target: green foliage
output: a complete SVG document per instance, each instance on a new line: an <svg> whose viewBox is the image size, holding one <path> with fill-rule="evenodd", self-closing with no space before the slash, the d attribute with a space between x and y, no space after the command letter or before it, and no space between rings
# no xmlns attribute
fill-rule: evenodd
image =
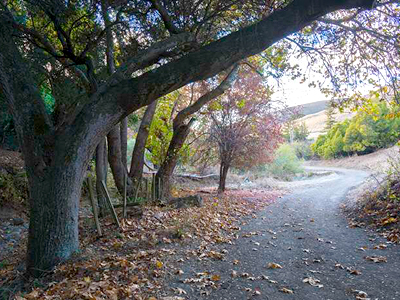
<svg viewBox="0 0 400 300"><path fill-rule="evenodd" d="M400 121L399 110L398 106L389 106L384 102L370 103L368 111L360 112L350 120L335 124L329 130L326 134L318 137L315 143L312 144L311 147L313 154L319 157L327 159L354 154L366 154L392 145L397 142L399 137Z"/></svg>
<svg viewBox="0 0 400 300"><path fill-rule="evenodd" d="M292 177L297 173L301 173L303 170L301 164L301 160L297 157L296 153L295 148L288 144L283 144L276 150L274 159L271 164L267 165L267 171L271 174L276 177L281 178L288 180Z"/></svg>
<svg viewBox="0 0 400 300"><path fill-rule="evenodd" d="M310 133L304 121L300 124L295 124L294 121L289 121L289 122L285 124L283 131L283 136L287 142L303 142L307 140Z"/></svg>
<svg viewBox="0 0 400 300"><path fill-rule="evenodd" d="M334 119L335 110L334 112L334 107L330 105L327 109L326 111L327 121L325 123L325 130L328 131L333 127L336 122L335 117Z"/></svg>
<svg viewBox="0 0 400 300"><path fill-rule="evenodd" d="M311 142L309 141L299 141L291 144L292 147L294 148L296 155L299 159L303 159L306 160L311 159L313 154L311 149L310 146Z"/></svg>
<svg viewBox="0 0 400 300"><path fill-rule="evenodd" d="M173 125L172 123L173 117L170 116L177 112L174 111L175 103L178 100L179 92L173 92L160 99L158 103L154 118L151 124L149 134L146 145L147 152L146 153L146 158L152 162L156 166L161 165L165 159L168 148L173 135ZM187 162L191 154L190 146L185 143L179 152L179 162L183 163Z"/></svg>

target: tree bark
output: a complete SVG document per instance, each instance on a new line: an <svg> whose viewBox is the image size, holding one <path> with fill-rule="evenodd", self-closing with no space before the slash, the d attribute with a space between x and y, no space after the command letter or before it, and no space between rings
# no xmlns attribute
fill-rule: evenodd
<svg viewBox="0 0 400 300"><path fill-rule="evenodd" d="M120 132L120 128L118 125L113 128L107 136L108 146L108 158L115 184L120 194L123 195L124 189L124 177L126 173L126 168L123 166L122 161Z"/></svg>
<svg viewBox="0 0 400 300"><path fill-rule="evenodd" d="M5 11L0 11L0 89L4 95L14 119L19 139L21 143L29 184L30 196L29 201L30 217L27 258L27 270L29 274L37 276L51 269L58 263L70 257L79 248L78 231L78 218L79 202L83 178L94 147L89 151L88 143L84 139L72 138L67 128L63 133L56 131L47 114L40 93L27 66L11 36L13 30L10 24L11 17Z"/></svg>
<svg viewBox="0 0 400 300"><path fill-rule="evenodd" d="M126 121L120 124L122 125L117 125L109 132L107 136L108 146L108 158L113 176L115 184L120 194L123 195L124 191L124 179L127 171L126 162L126 154L124 159L123 157L122 150L126 153L126 144L127 125ZM112 33L110 26L110 22L109 17L107 10L108 8L108 4L107 0L101 1L102 13L103 18L106 28L106 50L107 70L109 75L115 74L114 49L114 45ZM125 141L125 145L122 144L122 140L123 130L125 135L123 139Z"/></svg>
<svg viewBox="0 0 400 300"><path fill-rule="evenodd" d="M125 118L121 121L120 125L120 129L121 151L121 160L122 164L125 169L125 170L127 174L127 145L128 139L127 141L128 131L128 120L129 119Z"/></svg>
<svg viewBox="0 0 400 300"><path fill-rule="evenodd" d="M226 180L229 169L229 164L223 161L222 161L220 165L220 176L218 189L218 193L222 193L225 191L226 187Z"/></svg>
<svg viewBox="0 0 400 300"><path fill-rule="evenodd" d="M30 220L28 242L27 265L27 270L30 275L39 276L45 271L51 270L54 265L68 259L79 247L78 224L79 201L81 193L81 187L84 175L83 170L86 164L82 158L76 158L76 160L67 164L56 160L56 164L48 170L41 177L36 174L29 174L30 198ZM58 151L57 155L63 160L64 153Z"/></svg>
<svg viewBox="0 0 400 300"><path fill-rule="evenodd" d="M156 186L156 198L168 200L170 197L171 188L170 184L172 175L177 163L179 156L179 152L183 145L190 131L190 128L194 121L194 118L187 124L183 124L175 128L174 129L173 136L169 145L165 159L161 166L157 172L155 180Z"/></svg>
<svg viewBox="0 0 400 300"><path fill-rule="evenodd" d="M107 213L107 205L105 196L102 189L101 183L102 181L107 182L108 161L107 154L107 147L106 138L103 138L101 142L98 145L96 149L96 192L98 201L99 211L99 216L104 217Z"/></svg>
<svg viewBox="0 0 400 300"><path fill-rule="evenodd" d="M141 122L136 139L135 145L132 154L131 165L130 169L129 176L134 184L131 186L134 186L141 178L143 173L144 161L145 146L149 134L150 126L154 116L157 104L156 100L147 107L142 119Z"/></svg>

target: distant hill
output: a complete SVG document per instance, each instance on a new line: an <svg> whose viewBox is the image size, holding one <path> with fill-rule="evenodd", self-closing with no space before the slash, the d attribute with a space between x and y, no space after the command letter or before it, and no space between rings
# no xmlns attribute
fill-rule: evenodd
<svg viewBox="0 0 400 300"><path fill-rule="evenodd" d="M325 133L326 120L327 122L326 110L322 110L316 113L305 115L305 116L296 120L297 124L305 123L307 127L310 132L309 138L316 140L315 139L321 134ZM354 112L345 111L344 113L336 112L334 115L335 120L338 122L342 122L346 119L349 119L356 115Z"/></svg>
<svg viewBox="0 0 400 300"><path fill-rule="evenodd" d="M301 117L306 116L311 114L315 114L322 111L326 109L329 103L329 100L321 100L323 101L318 101L310 103L308 103L291 107L292 108L297 111L298 109L300 116Z"/></svg>

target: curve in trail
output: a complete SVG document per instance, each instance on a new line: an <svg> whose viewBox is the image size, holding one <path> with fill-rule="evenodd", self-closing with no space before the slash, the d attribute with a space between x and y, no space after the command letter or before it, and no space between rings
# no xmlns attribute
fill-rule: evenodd
<svg viewBox="0 0 400 300"><path fill-rule="evenodd" d="M362 228L349 228L347 221L340 211L340 204L350 189L358 185L369 175L365 172L353 170L326 168L312 168L314 169L335 171L333 174L318 180L310 180L303 186L269 206L254 219L250 219L247 225L243 227L235 244L225 248L228 252L225 261L212 261L208 260L187 262L183 267L188 278L198 272L206 271L221 275L221 287L213 291L207 296L202 296L193 285L184 284L177 280L171 282L172 287L179 287L187 292L187 299L304 299L311 300L356 299L357 294L354 290L367 292L369 299L400 299L400 255L398 246L390 244L384 250L372 249L379 244L387 242L375 234ZM388 262L376 263L366 260L365 256L385 256ZM323 287L316 287L302 281L306 278L318 279ZM278 263L283 269L267 269L268 263ZM231 273L234 269L239 276L232 279ZM282 288L293 291L293 294L283 293ZM246 233L258 233L245 238ZM358 299L363 299L364 294L360 293ZM237 265L232 264L234 260L240 261ZM241 277L241 273L247 273L245 277ZM256 296L254 291L259 291Z"/></svg>

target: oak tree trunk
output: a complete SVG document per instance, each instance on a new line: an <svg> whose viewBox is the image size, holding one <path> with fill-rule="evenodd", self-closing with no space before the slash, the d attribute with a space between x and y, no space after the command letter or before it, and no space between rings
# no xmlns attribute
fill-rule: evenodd
<svg viewBox="0 0 400 300"><path fill-rule="evenodd" d="M96 149L96 190L98 202L99 210L99 216L104 217L107 213L107 204L105 196L102 189L101 183L102 181L107 182L108 161L107 152L107 147L106 138L103 138L99 144Z"/></svg>
<svg viewBox="0 0 400 300"><path fill-rule="evenodd" d="M149 134L150 126L154 116L157 104L157 101L155 101L149 105L148 105L142 118L141 122L136 139L134 147L132 154L131 165L130 169L129 176L132 180L133 183L137 183L141 178L143 173L144 161L144 157L146 142Z"/></svg>
<svg viewBox="0 0 400 300"><path fill-rule="evenodd" d="M156 186L156 198L159 199L168 200L171 195L171 179L179 157L179 153L190 131L190 128L194 120L193 118L188 124L183 124L174 128L173 136L169 145L165 159L158 171L155 178Z"/></svg>
<svg viewBox="0 0 400 300"><path fill-rule="evenodd" d="M125 118L121 121L120 126L120 130L121 150L121 161L124 168L127 174L127 149L128 125L128 120L129 119Z"/></svg>
<svg viewBox="0 0 400 300"><path fill-rule="evenodd" d="M37 174L29 174L30 198L30 217L27 262L27 270L30 275L37 276L41 275L45 271L51 270L55 265L69 258L79 248L78 229L78 223L79 201L81 193L81 188L86 166L82 158L78 158L69 163L63 163L55 158L56 164L49 168L40 176Z"/></svg>
<svg viewBox="0 0 400 300"><path fill-rule="evenodd" d="M115 184L120 194L123 195L124 191L124 177L126 173L126 167L124 167L122 162L121 143L120 126L116 125L110 132L107 136L108 148L108 158Z"/></svg>

